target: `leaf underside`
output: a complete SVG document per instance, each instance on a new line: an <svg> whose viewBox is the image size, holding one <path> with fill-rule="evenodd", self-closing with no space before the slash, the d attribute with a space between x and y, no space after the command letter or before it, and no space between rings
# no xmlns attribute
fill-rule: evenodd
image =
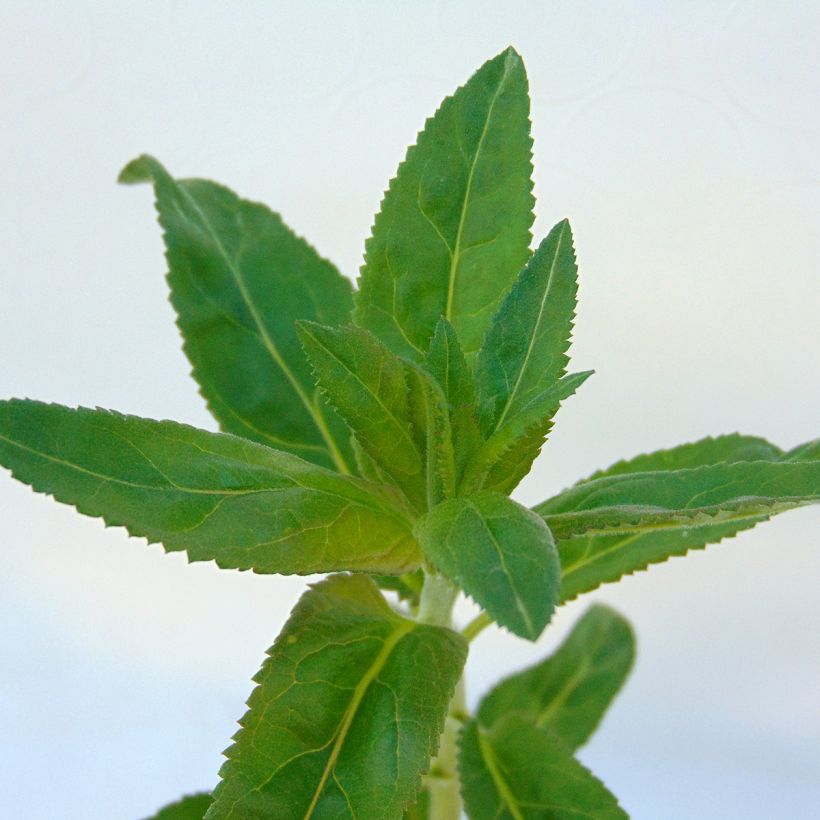
<svg viewBox="0 0 820 820"><path fill-rule="evenodd" d="M302 597L255 679L257 685L248 702L249 707L225 761L208 820L249 820L264 817L270 820L315 817L401 818L404 805L416 797L422 776L435 752L449 702L466 656L466 644L459 634L444 628L419 624L393 614L370 579L360 576L335 576L317 584Z"/></svg>

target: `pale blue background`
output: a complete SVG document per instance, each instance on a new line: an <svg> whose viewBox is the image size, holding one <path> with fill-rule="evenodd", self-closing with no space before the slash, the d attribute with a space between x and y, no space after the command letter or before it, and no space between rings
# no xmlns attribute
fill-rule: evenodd
<svg viewBox="0 0 820 820"><path fill-rule="evenodd" d="M818 258L820 209L820 5L816 2L355 2L2 2L0 13L0 393L106 407L213 427L190 379L166 296L161 242L148 191L114 187L122 163L148 149L177 173L210 176L271 204L352 276L383 188L426 115L484 60L512 42L526 59L532 84L539 236L565 214L574 221L582 279L573 367L598 371L561 414L553 439L518 498L531 503L602 464L630 454L733 429L762 434L787 447L820 433ZM305 581L244 575L186 563L32 493L3 474L0 483L0 817L135 820L185 791L210 787L260 661ZM583 757L637 818L811 818L820 806L820 548L817 509L799 511L704 553L659 566L564 609L537 648L497 632L482 635L467 670L472 698L500 675L544 655L593 597L612 603L633 619L640 642L640 658L629 684Z"/></svg>

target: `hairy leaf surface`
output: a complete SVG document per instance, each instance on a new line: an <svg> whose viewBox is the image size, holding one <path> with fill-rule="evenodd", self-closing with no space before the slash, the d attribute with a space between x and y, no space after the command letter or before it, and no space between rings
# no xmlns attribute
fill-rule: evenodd
<svg viewBox="0 0 820 820"><path fill-rule="evenodd" d="M421 509L426 499L424 485L423 458L413 434L405 364L369 331L353 326L334 328L300 321L297 325L299 336L312 364L320 387L347 423L368 456L405 491L409 498Z"/></svg>
<svg viewBox="0 0 820 820"><path fill-rule="evenodd" d="M227 755L208 820L289 820L306 817L363 818L401 818L404 805L416 797L421 777L437 747L448 705L466 656L466 644L461 636L447 629L410 622L391 611L373 583L363 576L335 576L314 586L301 599L258 675L246 715Z"/></svg>
<svg viewBox="0 0 820 820"><path fill-rule="evenodd" d="M180 800L165 807L150 819L152 820L203 820L206 813L212 802L211 794L201 793L184 797Z"/></svg>
<svg viewBox="0 0 820 820"><path fill-rule="evenodd" d="M769 515L820 501L820 462L736 462L717 464L688 469L634 473L599 478L574 486L535 508L547 521L556 537L560 539L592 532L601 533L615 529L625 532L640 532L663 527L682 527L703 522L708 518L714 523L745 520L763 515Z"/></svg>
<svg viewBox="0 0 820 820"><path fill-rule="evenodd" d="M470 492L480 488L509 493L528 472L552 428L554 418L563 401L572 396L594 371L585 371L567 375L535 394L526 406L520 410L486 440L477 450L465 468L462 486L463 492Z"/></svg>
<svg viewBox="0 0 820 820"><path fill-rule="evenodd" d="M527 263L493 320L476 361L475 378L477 389L479 418L483 434L489 436L524 409L564 374L568 360L567 354L575 311L577 287L577 271L571 231L568 221L564 220L554 227Z"/></svg>
<svg viewBox="0 0 820 820"><path fill-rule="evenodd" d="M522 714L538 727L546 727L558 735L571 750L575 750L589 739L628 675L635 658L635 641L631 627L625 619L609 607L597 604L588 609L556 652L542 662L499 683L481 702L477 717L482 726L491 727L506 715L514 713Z"/></svg>
<svg viewBox="0 0 820 820"><path fill-rule="evenodd" d="M471 374L457 336L451 324L442 317L438 323L427 354L425 366L441 386L448 406L456 475L456 485L460 482L467 462L480 445L482 440L475 413L476 399Z"/></svg>
<svg viewBox="0 0 820 820"><path fill-rule="evenodd" d="M19 479L90 516L102 517L108 525L125 526L131 534L162 543L167 550L185 550L190 560L214 560L219 566L268 573L309 573L347 569L399 573L416 568L421 557L403 515L382 489L242 438L199 430L182 424L125 416L102 410L74 409L31 401L13 400L0 402L0 461Z"/></svg>
<svg viewBox="0 0 820 820"><path fill-rule="evenodd" d="M486 63L429 119L389 185L367 244L356 302L356 322L378 335L395 352L421 361L441 315L452 323L468 356L478 350L497 306L529 256L533 201L528 87L523 62L511 48Z"/></svg>
<svg viewBox="0 0 820 820"><path fill-rule="evenodd" d="M563 601L651 565L728 538L765 520L777 512L814 502L820 495L819 461L811 461L811 443L786 454L761 439L738 436L722 436L620 462L536 508L555 524L562 567L562 597ZM586 508L576 520L566 511L554 519L545 509L578 502ZM747 462L732 460L754 452L770 460ZM681 469L631 472L665 464L673 467L701 464ZM577 491L588 498L575 497L575 502L563 497ZM626 504L611 506L618 492Z"/></svg>
<svg viewBox="0 0 820 820"><path fill-rule="evenodd" d="M416 523L414 532L425 555L436 567L478 602L496 622L518 635L533 640L539 636L551 617L558 592L560 569L552 537L542 519L502 494L486 492L471 497L448 500L439 505Z"/></svg>
<svg viewBox="0 0 820 820"><path fill-rule="evenodd" d="M295 319L312 319L329 325L349 321L352 308L352 287L337 269L283 223L280 217L261 204L242 199L227 188L202 179L174 180L155 159L142 155L121 172L120 182L153 182L169 268L168 280L185 350L203 394L222 429L347 473L353 465L345 425L315 394L310 372L293 327Z"/></svg>
<svg viewBox="0 0 820 820"><path fill-rule="evenodd" d="M570 751L555 734L536 726L521 715L512 714L503 718L491 728L482 727L475 719L466 724L461 735L460 767L464 804L471 820L579 820L583 818L598 820L625 820L628 816L603 784L573 757Z"/></svg>

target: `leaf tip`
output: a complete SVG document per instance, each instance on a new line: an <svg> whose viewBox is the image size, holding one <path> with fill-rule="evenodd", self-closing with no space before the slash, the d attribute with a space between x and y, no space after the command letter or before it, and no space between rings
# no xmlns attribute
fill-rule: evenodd
<svg viewBox="0 0 820 820"><path fill-rule="evenodd" d="M151 165L156 161L147 154L142 154L125 165L120 172L117 178L118 184L138 184L146 182L150 182L154 179Z"/></svg>

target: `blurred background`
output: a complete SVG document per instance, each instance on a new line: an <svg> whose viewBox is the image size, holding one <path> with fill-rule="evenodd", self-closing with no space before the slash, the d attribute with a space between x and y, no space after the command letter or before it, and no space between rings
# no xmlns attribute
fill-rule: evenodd
<svg viewBox="0 0 820 820"><path fill-rule="evenodd" d="M582 276L572 367L598 372L562 410L552 440L516 497L531 504L618 458L722 432L754 432L786 448L820 434L820 285L820 105L820 5L816 2L594 2L219 2L204 0L128 3L1 0L0 16L0 394L103 407L215 429L190 378L167 298L161 240L148 188L117 188L113 181L126 160L150 150L177 175L206 175L271 206L353 278L384 186L426 117L486 59L512 43L526 60L531 82L538 239L564 215L572 218ZM186 562L33 493L4 474L0 475L0 786L3 817L135 820L184 792L211 787L257 668L308 579L242 574ZM477 642L467 670L471 701L500 676L544 657L593 599L608 602L632 619L639 641L638 663L626 688L581 758L605 781L635 818L814 818L820 804L820 508L789 513L721 545L653 568L563 607L537 646L489 629Z"/></svg>

